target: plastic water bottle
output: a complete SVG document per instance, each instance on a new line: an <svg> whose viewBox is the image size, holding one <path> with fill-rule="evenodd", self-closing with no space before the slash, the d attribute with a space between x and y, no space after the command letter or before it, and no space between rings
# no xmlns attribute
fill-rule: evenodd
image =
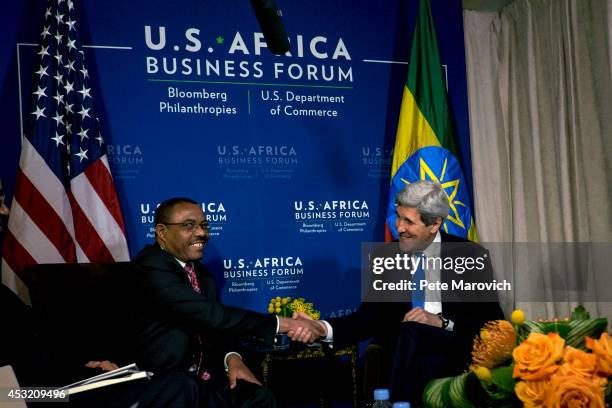
<svg viewBox="0 0 612 408"><path fill-rule="evenodd" d="M391 402L390 402L389 398L390 394L388 389L375 389L374 392L374 403L371 408L392 408Z"/></svg>
<svg viewBox="0 0 612 408"><path fill-rule="evenodd" d="M394 404L393 402L392 408L410 408L410 403L406 402L395 402Z"/></svg>

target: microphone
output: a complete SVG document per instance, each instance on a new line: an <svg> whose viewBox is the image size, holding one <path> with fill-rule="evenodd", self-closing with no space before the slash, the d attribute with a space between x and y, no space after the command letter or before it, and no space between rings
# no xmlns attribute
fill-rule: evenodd
<svg viewBox="0 0 612 408"><path fill-rule="evenodd" d="M277 6L274 0L251 0L250 2L254 10L268 49L275 55L281 55L290 50L290 44L283 24L281 19L282 11Z"/></svg>

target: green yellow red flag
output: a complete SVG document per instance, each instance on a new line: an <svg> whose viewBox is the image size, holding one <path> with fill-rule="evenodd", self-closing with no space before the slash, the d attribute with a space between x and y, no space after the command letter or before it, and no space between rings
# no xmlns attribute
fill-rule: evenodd
<svg viewBox="0 0 612 408"><path fill-rule="evenodd" d="M432 180L440 183L448 195L450 206L450 213L443 225L443 229L448 233L478 241L469 195L468 187L459 161L454 131L447 100L447 89L436 38L436 33L429 0L419 0L419 9L410 54L407 80L404 86L402 101L392 163L389 203L387 214L387 240L398 237L395 227L395 196L405 185L420 180Z"/></svg>

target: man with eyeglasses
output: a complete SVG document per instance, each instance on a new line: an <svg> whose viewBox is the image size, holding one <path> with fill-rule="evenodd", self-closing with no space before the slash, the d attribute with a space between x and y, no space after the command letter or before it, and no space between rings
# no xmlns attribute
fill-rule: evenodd
<svg viewBox="0 0 612 408"><path fill-rule="evenodd" d="M0 283L0 309L3 313L2 318L2 327L10 327L10 331L0 336L0 366L11 365L21 386L57 386L57 365L66 365L70 358L55 353L44 346L35 332L36 322L30 307L24 304L20 298L4 285ZM84 392L70 397L70 406L91 408L102 407L131 407L152 408L174 406L179 407L192 406L198 399L198 388L187 374L178 372L168 372L157 376L148 381L127 382ZM0 179L0 238L2 237L5 220L9 215L9 209L5 204L5 196ZM89 361L84 367L108 371L118 368L113 362L106 361ZM94 372L87 373L83 370L79 372L86 376L93 376Z"/></svg>
<svg viewBox="0 0 612 408"><path fill-rule="evenodd" d="M193 200L186 198L173 198L163 202L156 210L155 221L156 244L145 247L132 261L133 297L134 302L132 327L134 331L136 362L140 368L155 372L184 371L190 372L196 380L200 391L200 406L214 407L239 406L252 406L263 407L276 405L272 394L265 389L244 363L239 354L220 350L240 336L256 336L272 343L274 335L280 332L289 332L293 340L307 342L318 338L322 333L320 328L315 324L248 311L219 303L213 277L199 261L204 256L204 250L209 238L207 221L201 207ZM228 377L229 387L223 379L223 364Z"/></svg>

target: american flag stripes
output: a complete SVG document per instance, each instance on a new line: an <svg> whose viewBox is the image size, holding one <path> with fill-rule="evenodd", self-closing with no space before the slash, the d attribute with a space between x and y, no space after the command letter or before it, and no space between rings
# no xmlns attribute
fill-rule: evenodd
<svg viewBox="0 0 612 408"><path fill-rule="evenodd" d="M50 0L47 7L35 69L31 107L28 114L26 133L23 139L19 169L3 248L2 281L23 297L27 298L18 275L27 265L39 263L99 262L125 261L129 259L123 220L107 157L98 119L95 115L89 75L84 63L84 55L78 35L74 4L71 0Z"/></svg>

